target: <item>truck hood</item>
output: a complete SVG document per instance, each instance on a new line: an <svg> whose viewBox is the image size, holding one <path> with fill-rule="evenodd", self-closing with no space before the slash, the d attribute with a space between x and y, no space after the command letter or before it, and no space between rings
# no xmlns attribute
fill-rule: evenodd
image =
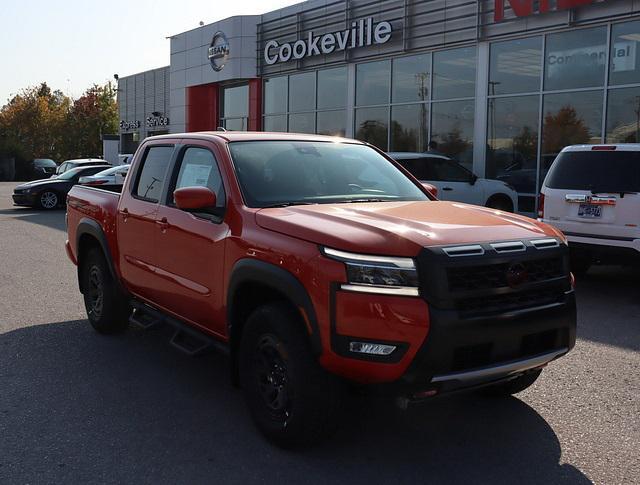
<svg viewBox="0 0 640 485"><path fill-rule="evenodd" d="M330 204L261 209L256 214L257 224L263 228L325 246L352 252L401 256L416 256L422 247L430 246L464 244L493 241L518 240L549 236L557 237L562 235L551 227L526 217L485 208L459 203L439 201Z"/></svg>

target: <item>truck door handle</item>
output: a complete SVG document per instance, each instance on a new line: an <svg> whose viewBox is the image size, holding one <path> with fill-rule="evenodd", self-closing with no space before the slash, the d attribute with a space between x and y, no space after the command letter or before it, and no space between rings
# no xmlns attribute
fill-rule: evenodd
<svg viewBox="0 0 640 485"><path fill-rule="evenodd" d="M163 217L160 221L156 220L156 224L158 224L162 232L166 232L167 228L168 230L169 225L168 221L166 217Z"/></svg>
<svg viewBox="0 0 640 485"><path fill-rule="evenodd" d="M443 187L443 189L441 190L446 191L453 191L453 188L451 187Z"/></svg>
<svg viewBox="0 0 640 485"><path fill-rule="evenodd" d="M123 217L123 221L126 222L129 216L129 212L127 208L125 208L119 211L119 212L122 216Z"/></svg>

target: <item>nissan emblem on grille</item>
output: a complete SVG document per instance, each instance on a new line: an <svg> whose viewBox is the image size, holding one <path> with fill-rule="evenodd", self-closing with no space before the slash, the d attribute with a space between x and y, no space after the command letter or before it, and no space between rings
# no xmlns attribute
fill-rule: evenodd
<svg viewBox="0 0 640 485"><path fill-rule="evenodd" d="M525 266L521 263L515 263L511 264L507 270L506 277L507 284L512 288L515 288L525 283L529 280L529 275L527 270Z"/></svg>

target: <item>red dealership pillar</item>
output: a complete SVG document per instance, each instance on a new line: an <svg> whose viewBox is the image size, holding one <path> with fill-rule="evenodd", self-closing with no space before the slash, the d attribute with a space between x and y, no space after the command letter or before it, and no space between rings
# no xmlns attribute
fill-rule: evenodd
<svg viewBox="0 0 640 485"><path fill-rule="evenodd" d="M248 130L251 131L262 131L262 104L263 94L262 92L263 88L262 79L257 78L249 80L249 107Z"/></svg>
<svg viewBox="0 0 640 485"><path fill-rule="evenodd" d="M188 87L186 94L186 132L207 131L214 131L218 128L219 118L219 87L217 83L213 83L204 85Z"/></svg>

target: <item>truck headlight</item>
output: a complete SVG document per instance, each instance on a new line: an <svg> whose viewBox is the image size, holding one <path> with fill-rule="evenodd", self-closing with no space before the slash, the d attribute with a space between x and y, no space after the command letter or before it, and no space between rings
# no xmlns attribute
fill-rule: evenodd
<svg viewBox="0 0 640 485"><path fill-rule="evenodd" d="M342 290L370 293L409 296L419 296L419 280L414 260L410 258L365 255L346 252L323 247L323 252L327 257L345 263L348 283L341 286Z"/></svg>

